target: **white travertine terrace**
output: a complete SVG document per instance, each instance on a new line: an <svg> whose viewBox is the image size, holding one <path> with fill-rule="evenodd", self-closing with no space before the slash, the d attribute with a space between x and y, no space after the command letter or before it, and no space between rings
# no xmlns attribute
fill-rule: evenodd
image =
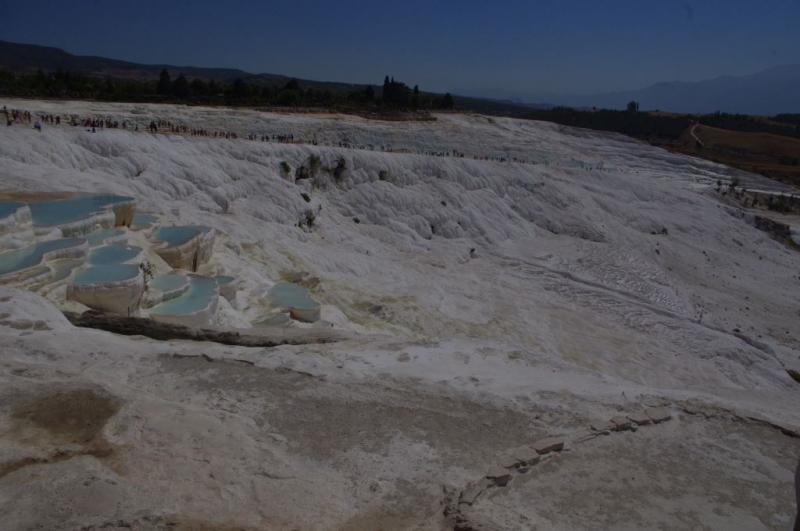
<svg viewBox="0 0 800 531"><path fill-rule="evenodd" d="M23 246L24 242L29 241L33 236L31 213L30 208L25 204L21 203L15 206L6 216L0 218L0 251L10 249L17 248Z"/></svg>
<svg viewBox="0 0 800 531"><path fill-rule="evenodd" d="M176 274L160 275L150 280L142 304L142 308L149 308L166 301L179 297L187 292L191 284L188 276Z"/></svg>
<svg viewBox="0 0 800 531"><path fill-rule="evenodd" d="M180 296L157 305L150 312L150 318L159 322L189 326L202 326L216 323L219 300L219 287L215 279L198 275L188 275L191 283L188 291Z"/></svg>
<svg viewBox="0 0 800 531"><path fill-rule="evenodd" d="M22 253L28 251L33 253L31 259L24 262L21 267L15 268L0 275L0 284L13 284L24 286L40 280L44 276L52 274L52 269L46 264L55 260L84 258L89 250L86 240L81 238L72 238L64 240L58 240L51 242L42 242L38 244L32 244L29 248L9 251L0 256L0 265L3 258L7 258L13 253ZM50 244L57 242L62 243L56 247L50 248ZM38 247L45 247L44 251L39 251Z"/></svg>
<svg viewBox="0 0 800 531"><path fill-rule="evenodd" d="M793 481L799 439L762 423L734 421L733 410L788 426L800 426L800 388L786 370L800 371L798 252L745 221L738 206L715 191L715 181L729 182L733 169L664 151L629 138L526 120L442 112L429 122L387 122L342 115L281 113L193 106L19 100L9 105L55 114L106 115L131 120L161 118L191 127L317 138L319 146L108 130L92 134L72 127L0 128L0 165L5 183L27 190L47 190L62 186L132 196L171 225L206 225L218 231L212 262L199 268L202 274L235 276L240 285L235 306L218 299L217 326L287 324L266 298L279 277L308 288L321 304L322 320L353 335L345 342L256 348L198 341L163 341L75 327L63 318L63 289L24 291L0 285L0 364L3 368L0 425L14 427L15 415L51 391L93 391L119 405L89 445L50 439L27 425L4 431L0 443L0 512L3 531L98 529L467 529L787 529L794 515ZM525 474L520 464L484 477L491 464L507 465L506 452L528 464L555 443L540 438L569 437L561 453L551 452ZM306 167L314 155L322 168L315 179L285 180L281 163ZM650 407L667 407L675 420L656 424L640 416ZM447 493L475 493L456 500L453 525L444 523ZM326 170L345 158L347 169L338 183ZM157 277L171 268L147 248ZM480 495L468 483L485 480L497 483ZM132 231L130 244L148 248L144 232ZM290 322L292 333L314 332L313 325ZM336 147L345 139L377 149ZM625 413L642 428L626 431ZM107 443L111 456L98 454L96 442ZM526 163L498 162L497 157L525 158ZM457 150L466 157L429 155ZM307 224L309 207L317 214L312 227ZM703 404L693 415L683 403ZM198 310L214 304L206 295Z"/></svg>
<svg viewBox="0 0 800 531"><path fill-rule="evenodd" d="M215 278L218 284L221 296L231 302L234 302L236 298L236 293L238 289L238 281L233 277L220 275Z"/></svg>
<svg viewBox="0 0 800 531"><path fill-rule="evenodd" d="M205 227L175 227L175 229L190 230L195 234L175 244L158 239L159 232L156 232L154 238L161 242L154 246L155 252L174 269L181 269L195 272L199 266L209 261L213 252L213 248L215 237L215 230ZM160 230L172 229L174 227L167 227Z"/></svg>
<svg viewBox="0 0 800 531"><path fill-rule="evenodd" d="M75 301L93 309L131 316L138 316L144 289L143 275L138 266L116 264L92 267L78 274L75 281L67 286L66 296L68 300Z"/></svg>

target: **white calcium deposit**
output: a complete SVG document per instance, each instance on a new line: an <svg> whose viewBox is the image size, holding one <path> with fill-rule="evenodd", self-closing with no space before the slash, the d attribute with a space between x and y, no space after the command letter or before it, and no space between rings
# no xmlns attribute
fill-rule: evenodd
<svg viewBox="0 0 800 531"><path fill-rule="evenodd" d="M782 425L800 425L800 386L786 371L800 369L800 254L747 223L741 209L716 193L714 183L739 173L724 166L663 151L625 137L532 121L443 113L433 122L381 122L343 115L268 113L237 109L74 102L5 101L9 107L68 116L107 116L146 125L154 118L213 131L236 131L238 140L45 125L41 134L21 124L0 129L0 186L3 190L101 192L135 197L137 210L158 213L163 225L201 225L214 229L213 253L199 273L236 277L236 300L219 299L219 324L244 328L270 315L268 290L291 274L306 273L311 296L322 305L320 325L351 332L353 339L336 343L257 348L123 336L70 326L54 307L76 309L58 288L41 295L0 288L0 392L14 400L0 400L0 460L10 471L0 477L2 529L206 529L201 525L250 529L453 529L444 514L445 497L477 480L508 450L660 403L671 409L673 421L574 447L511 481L502 500L476 502L474 518L511 529L695 529L694 513L708 529L787 529L793 516L793 470L800 453L798 441L772 428L751 428L729 413L689 418L678 405L690 399L727 411L745 411ZM43 394L78 389L106 398L117 407L92 442L68 440L27 414ZM246 140L247 135L292 134L305 145ZM297 167L311 167L314 156L320 160L315 177L295 181ZM571 477L586 478L586 492L558 474L560 458ZM748 174L748 189L773 189L767 180ZM614 509L607 504L636 494L637 506ZM687 462L681 440L704 456ZM92 450L101 439L110 453Z"/></svg>

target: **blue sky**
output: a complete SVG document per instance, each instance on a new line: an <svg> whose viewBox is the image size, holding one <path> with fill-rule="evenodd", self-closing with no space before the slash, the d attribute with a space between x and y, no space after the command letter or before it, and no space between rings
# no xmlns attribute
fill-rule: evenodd
<svg viewBox="0 0 800 531"><path fill-rule="evenodd" d="M743 1L739 0L551 0L547 1L497 0L406 0L399 2L368 0L321 1L141 0L0 0L4 22L0 26L0 39L55 46L79 55L98 55L140 62L240 68L252 72L267 72L320 80L380 83L386 74L425 90L506 89L529 93L563 92L584 93L640 88L658 81L695 81L728 74L741 75L783 64L800 63L800 0Z"/></svg>

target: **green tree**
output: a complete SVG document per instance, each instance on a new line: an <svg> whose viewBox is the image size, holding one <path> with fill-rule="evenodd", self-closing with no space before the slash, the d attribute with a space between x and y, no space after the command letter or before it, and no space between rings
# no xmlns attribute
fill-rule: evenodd
<svg viewBox="0 0 800 531"><path fill-rule="evenodd" d="M159 80L157 87L157 94L161 96L167 96L171 94L172 85L170 76L166 69L163 69L160 75Z"/></svg>
<svg viewBox="0 0 800 531"><path fill-rule="evenodd" d="M263 102L269 105L273 105L277 102L279 89L277 87L265 86L261 88L261 98Z"/></svg>
<svg viewBox="0 0 800 531"><path fill-rule="evenodd" d="M278 91L278 104L284 106L301 106L308 97L313 97L313 94L308 94L302 90L296 79L291 79L284 87Z"/></svg>
<svg viewBox="0 0 800 531"><path fill-rule="evenodd" d="M401 82L395 81L393 77L391 79L387 76L384 81L382 99L385 106L396 108L408 108L411 104L411 90L408 86Z"/></svg>
<svg viewBox="0 0 800 531"><path fill-rule="evenodd" d="M639 109L639 103L633 100L628 103L626 108L629 113L634 114L638 113Z"/></svg>
<svg viewBox="0 0 800 531"><path fill-rule="evenodd" d="M112 98L114 95L115 90L114 85L110 77L106 77L105 82L104 88L104 92L107 97Z"/></svg>
<svg viewBox="0 0 800 531"><path fill-rule="evenodd" d="M172 84L172 93L178 98L184 100L189 99L191 95L191 90L188 81L185 76L181 73Z"/></svg>
<svg viewBox="0 0 800 531"><path fill-rule="evenodd" d="M234 82L231 92L231 96L233 99L240 100L247 98L248 94L248 88L246 84L240 76Z"/></svg>
<svg viewBox="0 0 800 531"><path fill-rule="evenodd" d="M451 93L446 93L444 97L440 100L440 105L439 103L440 108L445 109L449 109L454 107L455 103L453 97L449 94Z"/></svg>
<svg viewBox="0 0 800 531"><path fill-rule="evenodd" d="M201 98L208 96L209 92L209 88L207 84L201 79L195 77L190 84L191 93L194 97Z"/></svg>

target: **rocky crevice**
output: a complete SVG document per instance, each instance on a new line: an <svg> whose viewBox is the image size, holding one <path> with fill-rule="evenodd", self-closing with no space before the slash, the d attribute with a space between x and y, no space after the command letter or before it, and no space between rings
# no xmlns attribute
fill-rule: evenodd
<svg viewBox="0 0 800 531"><path fill-rule="evenodd" d="M800 438L800 427L782 425L756 414L728 409L691 400L685 402L665 403L663 407L650 408L625 415L617 415L609 420L592 423L588 428L571 433L539 440L530 445L510 450L498 459L497 463L489 467L484 477L470 483L461 489L450 491L444 503L443 513L448 527L456 531L502 531L499 526L485 517L475 514L471 509L473 505L496 489L513 487L513 479L517 476L530 472L533 467L547 459L555 458L561 451L601 436L624 431L636 431L640 428L663 423L674 418L670 408L679 410L685 414L710 419L727 419L732 421L761 423L778 430L789 437Z"/></svg>

